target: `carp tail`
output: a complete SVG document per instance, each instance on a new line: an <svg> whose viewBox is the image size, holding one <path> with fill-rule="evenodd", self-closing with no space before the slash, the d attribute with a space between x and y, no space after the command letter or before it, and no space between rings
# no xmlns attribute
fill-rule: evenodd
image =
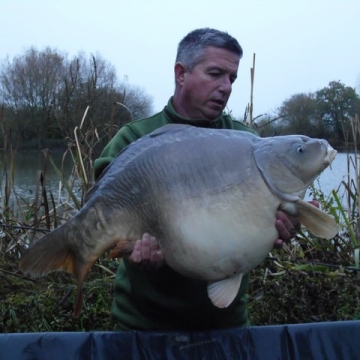
<svg viewBox="0 0 360 360"><path fill-rule="evenodd" d="M51 272L58 270L64 270L74 275L77 281L77 291L75 308L74 313L74 317L78 317L81 311L82 303L82 288L84 280L89 270L97 260L83 261L76 253L73 247L66 240L61 226L43 237L24 251L21 257L19 265L20 270L26 275L33 277L40 276L44 276Z"/></svg>

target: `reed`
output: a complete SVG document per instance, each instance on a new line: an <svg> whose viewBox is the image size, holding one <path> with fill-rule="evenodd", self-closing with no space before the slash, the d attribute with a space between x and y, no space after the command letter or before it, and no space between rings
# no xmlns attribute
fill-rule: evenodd
<svg viewBox="0 0 360 360"><path fill-rule="evenodd" d="M9 136L11 135L2 110L0 119L5 145L1 162L2 173L1 180L0 239L0 276L2 284L0 288L0 332L62 331L115 330L115 326L110 319L110 309L113 296L113 279L118 263L114 260L102 258L92 270L84 289L84 296L87 303L84 307L81 318L77 320L72 316L76 285L73 278L64 272L58 272L41 279L31 279L22 275L18 268L19 259L24 249L48 232L65 222L82 207L85 194L93 183L92 153L99 139L100 130L93 128L85 131L83 125L87 114L86 110L79 126L75 128L73 138L68 140L68 149L64 152L61 165L56 165L49 150L43 150L45 162L44 168L37 170L34 198L30 200L22 197L15 190L14 160L18 152L10 146ZM56 194L48 190L46 179L50 166L54 168L59 178L59 190ZM70 160L73 164L70 176L65 177L64 164ZM106 136L106 128L103 132Z"/></svg>
<svg viewBox="0 0 360 360"><path fill-rule="evenodd" d="M2 159L1 190L0 275L3 285L0 291L0 316L3 320L0 328L1 332L112 330L115 326L110 319L110 309L113 296L113 280L118 265L118 261L101 258L90 273L84 288L84 308L79 320L72 319L74 296L74 279L64 273L56 273L41 279L28 279L18 271L18 261L24 248L50 230L65 222L82 207L85 195L93 181L93 160L94 148L102 137L114 130L112 126L101 130L82 125L88 120L86 110L79 126L74 129L74 137L68 140L68 149L64 152L62 164L70 158L74 166L69 177L64 176L63 166L55 164L49 151L43 150L46 166L38 170L35 197L31 202L17 194L14 187L14 161L17 151L9 146L10 142L5 141L4 155ZM318 200L322 208L334 216L339 226L339 233L330 241L317 238L303 229L293 241L280 250L274 250L266 261L252 272L249 296L249 311L253 325L300 322L338 320L358 318L359 303L354 295L360 288L359 275L359 189L360 169L356 142L348 155L348 172L355 170L356 179L349 176L329 195L314 187L311 189L314 199ZM48 167L53 166L59 177L59 188L66 192L66 199L48 190L46 184ZM11 135L2 111L0 119L4 140ZM359 117L354 117L352 127L357 142L359 137Z"/></svg>

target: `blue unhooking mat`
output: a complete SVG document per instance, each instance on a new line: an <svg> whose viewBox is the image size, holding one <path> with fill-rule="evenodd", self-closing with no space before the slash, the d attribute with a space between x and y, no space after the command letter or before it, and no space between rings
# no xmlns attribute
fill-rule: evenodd
<svg viewBox="0 0 360 360"><path fill-rule="evenodd" d="M360 321L335 322L289 325L252 327L202 333L193 333L177 332L173 333L155 332L71 332L0 334L0 360L26 360L49 359L53 360L74 359L99 360L110 359L157 359L249 359L272 360L279 359L302 360L315 360L320 359L333 360L345 360L360 359Z"/></svg>

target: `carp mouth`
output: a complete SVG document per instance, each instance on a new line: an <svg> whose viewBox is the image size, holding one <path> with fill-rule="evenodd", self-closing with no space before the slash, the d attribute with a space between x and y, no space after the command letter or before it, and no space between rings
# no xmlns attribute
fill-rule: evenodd
<svg viewBox="0 0 360 360"><path fill-rule="evenodd" d="M327 147L327 151L324 160L324 165L328 166L329 164L331 167L331 164L335 158L337 154L337 151L331 147L331 146L328 142Z"/></svg>

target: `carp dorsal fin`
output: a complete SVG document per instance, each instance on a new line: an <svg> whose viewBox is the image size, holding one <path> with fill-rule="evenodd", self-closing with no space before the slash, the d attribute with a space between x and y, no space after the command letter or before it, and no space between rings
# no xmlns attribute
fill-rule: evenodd
<svg viewBox="0 0 360 360"><path fill-rule="evenodd" d="M216 307L221 308L225 308L229 306L233 301L237 295L239 291L243 275L244 274L238 274L238 275L218 281L209 282L207 289L209 298Z"/></svg>
<svg viewBox="0 0 360 360"><path fill-rule="evenodd" d="M335 220L331 215L327 214L315 206L303 200L300 199L294 202L285 202L281 204L279 208L283 210L291 215L296 216L299 220L309 231L309 232L318 237L326 239L331 239L336 235L338 231L338 227Z"/></svg>

